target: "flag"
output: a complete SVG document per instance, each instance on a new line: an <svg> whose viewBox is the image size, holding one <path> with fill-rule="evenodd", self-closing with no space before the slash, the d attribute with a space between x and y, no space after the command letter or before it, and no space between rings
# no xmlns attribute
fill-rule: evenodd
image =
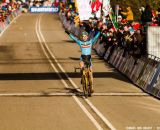
<svg viewBox="0 0 160 130"><path fill-rule="evenodd" d="M80 21L80 20L79 16L75 16L74 18L74 22L76 27L79 25Z"/></svg>
<svg viewBox="0 0 160 130"><path fill-rule="evenodd" d="M109 16L115 29L119 28L118 27L118 24L116 20L116 17L114 13L112 8L110 6L110 9Z"/></svg>
<svg viewBox="0 0 160 130"><path fill-rule="evenodd" d="M101 7L102 3L101 4L100 0L92 0L91 4L92 12L93 13L97 12Z"/></svg>
<svg viewBox="0 0 160 130"><path fill-rule="evenodd" d="M76 13L78 12L78 9L77 0L74 0Z"/></svg>
<svg viewBox="0 0 160 130"><path fill-rule="evenodd" d="M103 7L102 8L104 16L107 16L109 14L110 10L110 0L103 0Z"/></svg>

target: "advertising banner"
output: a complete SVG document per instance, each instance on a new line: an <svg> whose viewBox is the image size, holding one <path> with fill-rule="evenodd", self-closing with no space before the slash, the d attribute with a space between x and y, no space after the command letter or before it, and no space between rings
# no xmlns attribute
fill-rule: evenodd
<svg viewBox="0 0 160 130"><path fill-rule="evenodd" d="M106 52L105 56L104 57L105 60L107 60L110 54L111 50L112 47L109 47Z"/></svg>
<svg viewBox="0 0 160 130"><path fill-rule="evenodd" d="M114 50L114 51L109 60L109 64L110 62L113 66L113 63L116 57L118 52L116 47Z"/></svg>
<svg viewBox="0 0 160 130"><path fill-rule="evenodd" d="M146 90L147 86L151 84L152 80L153 80L155 75L157 71L157 64L154 64L154 61L149 63L144 67L143 73L141 73L140 77L138 79L136 84L138 85L142 88Z"/></svg>
<svg viewBox="0 0 160 130"><path fill-rule="evenodd" d="M33 13L55 13L59 12L59 8L57 7L30 7L30 12Z"/></svg>
<svg viewBox="0 0 160 130"><path fill-rule="evenodd" d="M130 80L131 79L133 83L136 83L137 80L140 75L140 74L142 71L144 67L145 63L146 62L141 59L138 59L137 62L134 67L130 76Z"/></svg>
<svg viewBox="0 0 160 130"><path fill-rule="evenodd" d="M126 57L122 57L122 59L118 69L121 73L123 69L127 59Z"/></svg>
<svg viewBox="0 0 160 130"><path fill-rule="evenodd" d="M158 97L158 93L160 90L160 65L158 65L158 66L155 70L156 72L153 78L153 79L147 87L147 91L155 95L156 96L157 95Z"/></svg>

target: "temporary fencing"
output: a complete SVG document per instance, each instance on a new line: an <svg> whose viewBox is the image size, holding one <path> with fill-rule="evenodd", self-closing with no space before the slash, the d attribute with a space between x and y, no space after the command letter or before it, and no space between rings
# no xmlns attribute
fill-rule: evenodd
<svg viewBox="0 0 160 130"><path fill-rule="evenodd" d="M118 58L116 64L115 62L115 67L119 70L121 69L119 69L122 61L123 55L123 50L121 49L120 48L119 53L118 55L120 55L116 58Z"/></svg>
<svg viewBox="0 0 160 130"><path fill-rule="evenodd" d="M134 62L136 62L133 68L132 72L130 76L130 79L132 79L133 83L137 83L136 82L138 79L140 75L141 74L145 64L145 61L142 59L136 59L138 60Z"/></svg>
<svg viewBox="0 0 160 130"><path fill-rule="evenodd" d="M160 93L160 65L159 63L156 67L153 78L152 79L147 86L146 90L148 90L146 91L154 95L155 96L159 97L160 99L159 91Z"/></svg>
<svg viewBox="0 0 160 130"><path fill-rule="evenodd" d="M160 98L160 62L156 61L149 57L143 57L138 59L129 54L125 52L124 48L123 48L116 46L110 46L106 51L106 49L103 43L100 43L100 39L98 39L95 43L93 47L93 48L99 56L103 57L106 61L114 66L118 70L130 79L133 83L141 88L145 91L159 98ZM66 20L65 16L63 16L60 12L60 18L62 22L64 28L68 30L74 34L74 35L78 36L80 32L81 28L79 27L75 27L74 23L70 23L72 22Z"/></svg>
<svg viewBox="0 0 160 130"><path fill-rule="evenodd" d="M151 83L157 70L158 64L154 61L150 59L146 60L148 59L146 59L145 65L142 72L139 77L137 81L136 82L137 85L146 90L147 86Z"/></svg>
<svg viewBox="0 0 160 130"><path fill-rule="evenodd" d="M109 64L110 62L113 66L113 63L115 59L115 58L117 55L117 49L115 48L109 60Z"/></svg>
<svg viewBox="0 0 160 130"><path fill-rule="evenodd" d="M126 76L135 84L141 88L145 91L159 98L160 98L160 63L148 57L143 57L139 59L137 59L131 55L127 54L128 55L124 55L124 49L119 47L115 47L113 52L111 54L111 48L113 47L109 47L106 52L104 56L104 60L106 60L115 67L115 68L121 72ZM101 52L103 52L102 46L101 44L97 43L95 47L95 52L96 50L97 54L101 56ZM110 55L110 59L109 57Z"/></svg>
<svg viewBox="0 0 160 130"><path fill-rule="evenodd" d="M95 48L97 53L99 56L103 56L105 52L105 48L103 43L99 44L98 43L96 48Z"/></svg>
<svg viewBox="0 0 160 130"><path fill-rule="evenodd" d="M107 50L104 56L104 58L107 62L108 61L108 57L109 58L112 47L111 45Z"/></svg>

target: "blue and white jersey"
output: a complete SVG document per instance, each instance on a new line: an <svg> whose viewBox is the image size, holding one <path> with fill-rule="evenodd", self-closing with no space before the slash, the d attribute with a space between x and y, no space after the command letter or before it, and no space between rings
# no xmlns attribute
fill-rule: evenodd
<svg viewBox="0 0 160 130"><path fill-rule="evenodd" d="M78 40L76 37L71 34L69 35L75 42L76 40L76 42L80 47L82 54L83 55L91 55L92 46L98 38L100 36L100 32L98 32L94 38L90 40L85 42L83 41Z"/></svg>

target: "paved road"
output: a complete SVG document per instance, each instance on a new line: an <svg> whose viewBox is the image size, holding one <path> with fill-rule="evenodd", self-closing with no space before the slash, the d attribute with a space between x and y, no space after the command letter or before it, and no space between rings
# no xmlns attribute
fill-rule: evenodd
<svg viewBox="0 0 160 130"><path fill-rule="evenodd" d="M81 96L77 96L81 88L79 74L74 72L74 67L78 67L79 58L80 54L79 47L65 34L58 17L58 15L48 14L23 14L14 22L11 25L0 38L0 130L72 130L102 130L100 129L109 130L131 130L135 129L140 130L144 129L147 130L160 130L160 101L144 93L138 88L130 83L127 79L120 74L112 67L99 58L93 53L94 75L95 94L90 99L85 99ZM68 77L66 78L64 74L64 70Z"/></svg>

